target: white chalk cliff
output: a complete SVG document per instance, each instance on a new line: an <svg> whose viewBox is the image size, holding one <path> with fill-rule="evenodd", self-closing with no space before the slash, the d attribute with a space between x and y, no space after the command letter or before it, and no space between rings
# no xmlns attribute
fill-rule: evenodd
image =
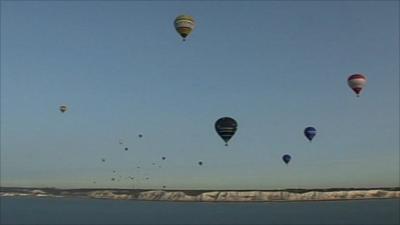
<svg viewBox="0 0 400 225"><path fill-rule="evenodd" d="M47 197L83 197L107 199L128 200L166 201L188 201L211 202L233 202L278 201L312 201L335 200L375 199L396 198L400 198L400 188L366 189L352 189L342 190L338 189L324 190L320 189L308 190L303 189L291 190L254 191L208 191L184 190L180 191L170 190L146 190L124 189L66 189L46 188L42 189L32 188L0 188L0 196L6 197L9 196L24 196Z"/></svg>
<svg viewBox="0 0 400 225"><path fill-rule="evenodd" d="M400 191L371 190L349 191L342 191L324 192L312 191L304 193L293 193L285 191L216 191L206 192L196 195L189 195L181 191L145 191L141 192L137 195L121 194L111 191L105 190L103 191L93 191L88 193L88 196L94 198L101 198L126 200L130 199L139 200L176 201L192 201L215 202L256 201L291 201L334 200L370 199L377 198L400 198Z"/></svg>

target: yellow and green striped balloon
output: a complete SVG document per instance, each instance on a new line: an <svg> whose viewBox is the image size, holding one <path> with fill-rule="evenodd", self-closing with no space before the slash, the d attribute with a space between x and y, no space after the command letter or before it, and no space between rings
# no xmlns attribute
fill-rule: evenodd
<svg viewBox="0 0 400 225"><path fill-rule="evenodd" d="M195 22L192 16L186 15L181 15L175 18L174 25L176 30L180 35L183 39L184 42L185 40L185 39L193 30L195 26Z"/></svg>

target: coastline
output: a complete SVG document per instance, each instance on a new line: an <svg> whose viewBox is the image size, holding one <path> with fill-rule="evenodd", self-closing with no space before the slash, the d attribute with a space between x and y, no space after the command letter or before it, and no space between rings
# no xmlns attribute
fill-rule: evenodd
<svg viewBox="0 0 400 225"><path fill-rule="evenodd" d="M54 196L48 195L44 196L26 195L11 195L7 196L0 195L0 199L3 198L33 198L52 199L56 198L65 199L83 199L102 200L123 201L146 202L154 202L177 203L183 204L188 203L194 203L213 204L224 203L224 204L247 203L278 203L276 204L285 203L298 203L329 202L342 202L357 201L380 200L392 200L399 199L400 202L400 197L376 198L369 198L347 199L328 199L322 200L324 199L316 200L283 200L249 201L202 201L190 200L186 201L174 200L155 200L133 199L124 199L102 198L94 198L86 196Z"/></svg>
<svg viewBox="0 0 400 225"><path fill-rule="evenodd" d="M301 202L332 201L365 200L386 199L400 199L400 187L393 188L349 189L297 189L275 190L220 190L148 190L142 189L138 190L132 189L68 189L46 188L22 188L2 187L0 190L0 197L36 197L41 198L45 197L52 198L84 198L97 199L120 200L149 201L179 202L230 203L244 203L249 202L253 203L262 202Z"/></svg>

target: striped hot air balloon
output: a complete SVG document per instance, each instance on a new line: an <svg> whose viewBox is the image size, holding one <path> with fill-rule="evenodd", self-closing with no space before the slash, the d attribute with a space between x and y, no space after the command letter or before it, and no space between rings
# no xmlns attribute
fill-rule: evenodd
<svg viewBox="0 0 400 225"><path fill-rule="evenodd" d="M348 84L351 89L356 93L357 97L359 97L361 92L367 81L365 76L361 74L354 74L350 76L349 76L348 80Z"/></svg>
<svg viewBox="0 0 400 225"><path fill-rule="evenodd" d="M304 134L309 141L311 142L314 137L317 133L317 130L313 127L306 127L304 130Z"/></svg>
<svg viewBox="0 0 400 225"><path fill-rule="evenodd" d="M195 27L195 22L192 16L186 15L181 15L175 18L174 25L176 30L180 35L183 39L184 42L185 40L185 38L192 32Z"/></svg>
<svg viewBox="0 0 400 225"><path fill-rule="evenodd" d="M233 119L229 117L225 117L218 119L215 123L215 130L224 141L226 146L228 146L228 142L232 137L235 133L237 129L237 122Z"/></svg>

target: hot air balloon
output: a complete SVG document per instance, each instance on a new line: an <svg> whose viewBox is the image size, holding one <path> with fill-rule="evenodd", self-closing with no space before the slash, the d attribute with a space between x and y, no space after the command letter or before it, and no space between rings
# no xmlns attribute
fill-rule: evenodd
<svg viewBox="0 0 400 225"><path fill-rule="evenodd" d="M192 16L186 15L181 15L175 18L174 25L176 30L183 39L184 42L185 40L185 39L193 30L195 26L195 22Z"/></svg>
<svg viewBox="0 0 400 225"><path fill-rule="evenodd" d="M126 147L123 149L126 151L128 151L128 148Z"/></svg>
<svg viewBox="0 0 400 225"><path fill-rule="evenodd" d="M162 160L165 160L166 158L167 157L162 157Z"/></svg>
<svg viewBox="0 0 400 225"><path fill-rule="evenodd" d="M218 119L215 123L215 130L224 141L226 146L228 146L228 142L232 137L235 133L237 129L237 122L233 119L229 117L225 117Z"/></svg>
<svg viewBox="0 0 400 225"><path fill-rule="evenodd" d="M101 161L104 162L107 160L104 158L102 158Z"/></svg>
<svg viewBox="0 0 400 225"><path fill-rule="evenodd" d="M59 108L59 110L63 113L67 111L68 110L67 106L63 105L62 104Z"/></svg>
<svg viewBox="0 0 400 225"><path fill-rule="evenodd" d="M311 142L315 135L316 135L317 131L314 127L307 127L306 129L305 127L304 134L309 141Z"/></svg>
<svg viewBox="0 0 400 225"><path fill-rule="evenodd" d="M348 80L348 84L351 89L356 93L357 97L359 97L361 92L367 81L365 76L361 74L354 74L350 76L349 76Z"/></svg>
<svg viewBox="0 0 400 225"><path fill-rule="evenodd" d="M141 134L139 134L138 137L141 138L144 136Z"/></svg>
<svg viewBox="0 0 400 225"><path fill-rule="evenodd" d="M199 160L198 165L202 166L204 164L202 163L204 162L200 161Z"/></svg>
<svg viewBox="0 0 400 225"><path fill-rule="evenodd" d="M290 162L291 158L291 156L287 154L286 154L282 156L282 160L286 163L284 164L288 164Z"/></svg>

